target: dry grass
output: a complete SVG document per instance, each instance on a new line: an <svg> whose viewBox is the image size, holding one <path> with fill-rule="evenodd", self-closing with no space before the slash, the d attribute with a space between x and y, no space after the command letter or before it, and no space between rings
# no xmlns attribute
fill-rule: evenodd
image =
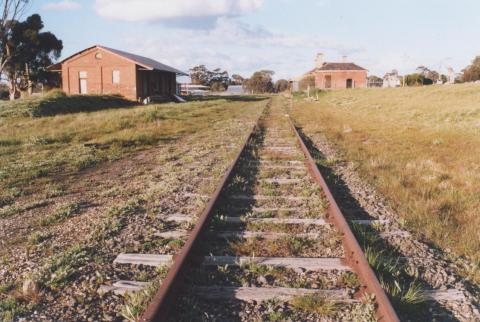
<svg viewBox="0 0 480 322"><path fill-rule="evenodd" d="M419 233L441 248L453 250L455 254L468 256L478 263L480 259L480 112L480 87L473 85L456 85L413 88L383 89L372 89L331 92L323 95L318 102L297 101L292 114L307 135L325 134L330 141L335 143L346 159L353 162L360 174L376 187L387 198L405 221L408 228Z"/></svg>

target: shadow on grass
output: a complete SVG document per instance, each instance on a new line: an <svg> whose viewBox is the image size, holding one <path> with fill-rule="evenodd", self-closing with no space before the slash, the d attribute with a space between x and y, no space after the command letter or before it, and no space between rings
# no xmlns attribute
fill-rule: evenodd
<svg viewBox="0 0 480 322"><path fill-rule="evenodd" d="M368 226L355 225L350 222L353 231L377 276L390 299L397 313L402 321L458 321L449 310L436 301L416 301L422 298L421 291L434 288L428 282L418 277L417 273L410 271L406 263L404 255L395 247L382 238L377 230ZM312 140L297 127L298 131L316 162L319 170L326 181L339 207L347 220L364 219L374 219L368 212L356 199L345 181L335 173L332 163L327 160L325 156L315 145ZM414 295L418 290L419 296Z"/></svg>
<svg viewBox="0 0 480 322"><path fill-rule="evenodd" d="M206 101L221 100L225 100L229 102L254 102L261 101L269 99L269 97L267 96L261 96L239 95L233 95L229 96L217 95L211 95L203 96L197 95L194 95L190 96L183 96L183 98L189 102L201 101L200 102Z"/></svg>
<svg viewBox="0 0 480 322"><path fill-rule="evenodd" d="M37 97L24 99L20 99L15 101L3 102L0 106L0 117L28 116L33 117L42 117L59 115L86 112L94 112L102 110L122 108L130 108L139 104L128 100L118 95L67 95L62 92L55 91L42 97Z"/></svg>

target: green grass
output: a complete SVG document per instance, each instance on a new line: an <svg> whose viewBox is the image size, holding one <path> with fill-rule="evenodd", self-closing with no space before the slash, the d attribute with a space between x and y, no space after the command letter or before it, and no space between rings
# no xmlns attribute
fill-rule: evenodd
<svg viewBox="0 0 480 322"><path fill-rule="evenodd" d="M67 95L61 91L55 90L43 96L24 99L20 99L15 101L5 101L0 103L0 117L9 116L25 116L38 117L51 116L63 114L82 112L91 112L111 108L118 108L132 106L135 104L118 95Z"/></svg>
<svg viewBox="0 0 480 322"><path fill-rule="evenodd" d="M128 217L133 215L142 210L140 197L139 199L130 200L119 206L114 206L107 211L103 219L95 228L92 232L89 237L91 241L98 243L103 241L113 236L121 231L125 227L126 223Z"/></svg>
<svg viewBox="0 0 480 322"><path fill-rule="evenodd" d="M352 313L352 322L377 322L378 320L376 317L376 311L375 296L373 295L365 294L361 300L361 305L357 305Z"/></svg>
<svg viewBox="0 0 480 322"><path fill-rule="evenodd" d="M55 211L53 213L46 217L41 219L39 223L43 227L52 225L61 222L78 214L80 210L80 206L76 203L68 203L66 204L62 204L56 207Z"/></svg>
<svg viewBox="0 0 480 322"><path fill-rule="evenodd" d="M360 283L357 275L351 272L343 272L340 277L340 282L341 284L354 289L360 286Z"/></svg>
<svg viewBox="0 0 480 322"><path fill-rule="evenodd" d="M24 204L20 206L15 206L5 207L1 209L0 210L0 219L7 218L15 215L21 212L41 207L48 205L48 202L44 200L40 200L42 201L36 201ZM9 202L5 203L8 204ZM13 203L13 198L12 201Z"/></svg>
<svg viewBox="0 0 480 322"><path fill-rule="evenodd" d="M89 260L91 250L87 247L79 245L75 245L62 254L51 258L45 266L40 271L35 279L42 287L47 287L53 290L63 287L71 281L78 272L77 268L81 266Z"/></svg>
<svg viewBox="0 0 480 322"><path fill-rule="evenodd" d="M352 162L361 176L387 198L394 209L398 212L408 229L421 235L440 248L453 251L454 255L466 255L478 266L480 262L480 217L477 212L480 207L480 98L480 87L472 84L451 86L434 86L414 88L372 89L345 91L333 91L323 95L318 102L296 101L292 114L305 133L311 137L321 132L338 148L344 159ZM480 284L480 273L472 277Z"/></svg>
<svg viewBox="0 0 480 322"><path fill-rule="evenodd" d="M425 285L419 281L418 277L419 273L408 266L399 261L400 256L399 253L380 238L378 233L374 228L360 225L352 225L354 233L359 241L363 246L365 255L370 266L375 272L384 290L391 300L393 305L398 312L406 317L412 317L422 313L426 308L425 304L426 300L424 293Z"/></svg>
<svg viewBox="0 0 480 322"><path fill-rule="evenodd" d="M27 305L23 302L16 299L12 297L8 297L4 299L0 299L0 321L7 322L14 321L16 316L20 314L25 313L32 309L33 306Z"/></svg>
<svg viewBox="0 0 480 322"><path fill-rule="evenodd" d="M38 118L33 118L19 113L0 116L0 206L13 203L16 197L12 196L16 190L21 189L27 194L35 189L35 183L43 185L48 184L54 176L73 174L98 165L106 161L114 161L130 153L162 143L174 141L188 135L208 128L217 122L237 117L249 111L255 114L259 107L265 105L264 101L252 102L230 101L226 98L208 101L179 104L162 104L118 109L114 108L87 113L83 112Z"/></svg>
<svg viewBox="0 0 480 322"><path fill-rule="evenodd" d="M44 233L37 231L35 232L34 232L28 236L28 241L30 245L37 245L47 240L51 237L51 235L47 233Z"/></svg>
<svg viewBox="0 0 480 322"><path fill-rule="evenodd" d="M292 300L290 304L295 308L302 311L311 313L315 313L321 316L330 316L336 312L339 308L339 305L333 301L328 300L326 297L319 295L308 295L306 296L296 297Z"/></svg>
<svg viewBox="0 0 480 322"><path fill-rule="evenodd" d="M120 313L127 321L135 322L139 320L140 316L143 312L146 307L150 302L161 284L162 279L166 277L169 268L165 266L162 266L156 269L157 276L153 282L147 287L141 291L129 294L126 295L124 303L122 306Z"/></svg>

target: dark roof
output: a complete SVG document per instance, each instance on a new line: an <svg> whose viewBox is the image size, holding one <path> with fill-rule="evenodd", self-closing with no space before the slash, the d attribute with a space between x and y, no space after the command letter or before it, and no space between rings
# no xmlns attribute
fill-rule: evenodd
<svg viewBox="0 0 480 322"><path fill-rule="evenodd" d="M70 59L75 56L84 52L95 48L99 48L117 55L129 60L149 70L153 70L169 72L175 73L179 75L188 76L188 74L179 70L169 66L161 63L155 60L142 56L126 52L120 50L114 49L99 45L97 45L88 48L77 53L65 59L61 62L53 65L47 68L52 71L58 69L58 65Z"/></svg>
<svg viewBox="0 0 480 322"><path fill-rule="evenodd" d="M179 70L161 63L155 60L142 56L122 51L102 46L95 46L111 52L123 57L131 60L144 67L148 69L154 70L165 71L183 75L187 76L189 75Z"/></svg>
<svg viewBox="0 0 480 322"><path fill-rule="evenodd" d="M330 63L326 63L325 62L321 68L317 68L313 71L324 71L341 70L345 70L349 71L354 70L367 70L353 63Z"/></svg>

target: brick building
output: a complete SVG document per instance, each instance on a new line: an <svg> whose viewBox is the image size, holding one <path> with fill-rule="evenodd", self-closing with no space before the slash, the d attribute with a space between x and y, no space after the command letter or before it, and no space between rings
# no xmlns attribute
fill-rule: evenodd
<svg viewBox="0 0 480 322"><path fill-rule="evenodd" d="M357 88L363 88L367 87L367 70L351 62L323 62L323 54L318 54L316 60L316 68L309 73L310 74L315 76L315 87L321 89L334 89Z"/></svg>
<svg viewBox="0 0 480 322"><path fill-rule="evenodd" d="M49 71L61 73L62 89L68 94L119 94L131 100L141 100L154 96L169 97L177 93L177 84L176 79L177 75L188 75L178 70L149 58L97 45L81 51L56 64L49 67Z"/></svg>

